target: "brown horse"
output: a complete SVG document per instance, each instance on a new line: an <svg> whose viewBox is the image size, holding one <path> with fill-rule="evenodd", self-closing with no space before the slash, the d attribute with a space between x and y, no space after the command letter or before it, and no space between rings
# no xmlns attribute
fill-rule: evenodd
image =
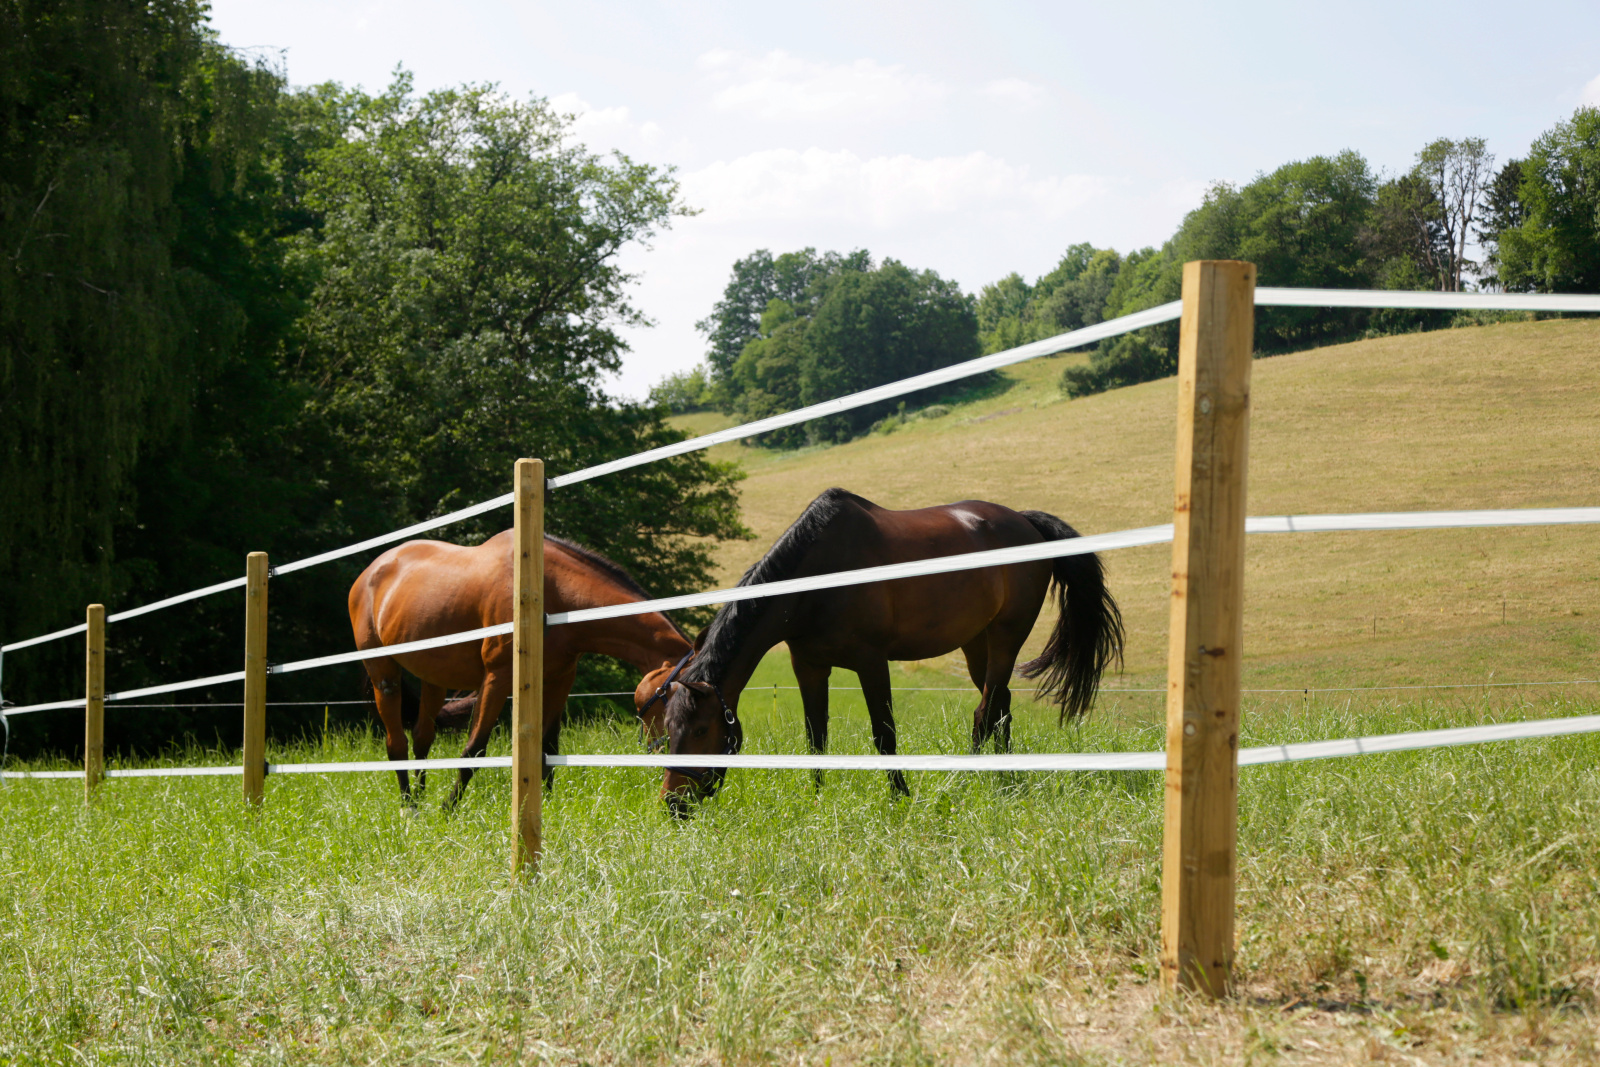
<svg viewBox="0 0 1600 1067"><path fill-rule="evenodd" d="M355 582L349 593L349 610L357 648L368 649L511 622L512 614L513 532L505 531L474 548L427 540L406 542L380 555ZM422 681L420 704L411 737L416 757L426 759L434 739L436 720L447 690L477 690L476 710L463 756L481 755L512 686L512 638L501 636L364 661L385 731L389 759L406 759L407 742L402 721L401 668ZM558 752L561 717L581 653L598 653L614 657L646 672L677 661L692 648L684 632L660 612L547 628L544 651L543 742L546 754ZM618 565L595 552L559 538L545 537L545 607L549 613L648 600L650 596ZM473 774L463 768L445 807L454 806ZM409 803L412 795L406 770L397 772L401 797ZM423 791L426 772L417 772L417 794Z"/></svg>
<svg viewBox="0 0 1600 1067"><path fill-rule="evenodd" d="M1063 722L1090 709L1105 669L1121 657L1123 631L1120 612L1106 586L1101 563L1093 554L783 595L727 604L699 637L696 655L670 686L665 717L671 754L732 754L743 742L736 710L740 694L766 651L786 641L802 697L808 740L814 753L827 749L829 674L837 666L859 674L876 748L885 755L897 752L888 666L889 660L923 660L960 649L981 696L973 717L972 748L976 752L993 736L1001 749L1010 749L1010 679L1020 648L1028 638L1052 581L1059 587L1060 618L1041 655L1019 669L1024 678L1043 677L1040 695L1059 704ZM820 495L739 582L740 586L1076 537L1076 531L1055 516L975 500L905 512L886 510L839 488ZM681 815L684 796L714 792L725 772L668 768L662 794ZM896 794L908 792L902 774L894 770L889 779Z"/></svg>

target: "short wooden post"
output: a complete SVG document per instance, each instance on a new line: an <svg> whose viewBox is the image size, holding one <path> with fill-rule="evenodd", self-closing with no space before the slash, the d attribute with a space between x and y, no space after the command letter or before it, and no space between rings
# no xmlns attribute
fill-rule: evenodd
<svg viewBox="0 0 1600 1067"><path fill-rule="evenodd" d="M105 619L104 605L92 604L86 608L86 661L84 775L86 800L91 799L95 788L104 778Z"/></svg>
<svg viewBox="0 0 1600 1067"><path fill-rule="evenodd" d="M513 609L512 769L513 872L517 875L537 867L542 851L543 703L544 583L543 563L545 474L542 459L519 459L515 465Z"/></svg>
<svg viewBox="0 0 1600 1067"><path fill-rule="evenodd" d="M242 760L244 798L249 804L260 805L264 800L267 656L268 581L269 577L268 553L254 552L247 555L246 592L244 694Z"/></svg>
<svg viewBox="0 0 1600 1067"><path fill-rule="evenodd" d="M1237 759L1240 695L1249 384L1252 359L1255 269L1252 263L1204 260L1185 264L1178 369L1179 393L1168 683L1161 965L1165 988L1189 988L1217 997L1229 991L1234 948L1237 799Z"/></svg>

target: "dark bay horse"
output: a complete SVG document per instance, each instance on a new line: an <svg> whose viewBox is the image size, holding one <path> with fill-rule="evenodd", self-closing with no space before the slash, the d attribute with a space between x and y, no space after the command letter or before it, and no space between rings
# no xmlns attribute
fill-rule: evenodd
<svg viewBox="0 0 1600 1067"><path fill-rule="evenodd" d="M351 586L348 606L357 648L367 649L511 622L512 614L513 532L505 531L474 548L427 540L406 542L380 555ZM476 690L475 711L463 757L481 755L512 686L512 637L501 636L364 661L385 731L389 759L406 759L407 742L402 721L401 668L423 683L411 742L417 759L426 758L434 739L436 720L447 690ZM597 653L615 657L646 673L678 661L692 648L684 632L660 612L547 628L544 649L543 742L546 754L558 752L561 717L581 653ZM621 567L597 553L561 538L545 537L545 611L559 612L647 600L649 596ZM455 804L473 774L463 768L445 807ZM401 798L412 799L407 771L398 770ZM417 793L422 793L426 772L417 772Z"/></svg>
<svg viewBox="0 0 1600 1067"><path fill-rule="evenodd" d="M1040 696L1059 704L1062 721L1087 713L1105 670L1122 656L1122 619L1095 554L1082 555L728 603L696 641L696 654L669 689L666 716L669 752L676 754L732 754L743 742L736 709L741 692L766 651L786 641L802 697L808 741L814 753L827 749L828 679L834 666L859 674L877 751L896 753L888 661L923 660L961 649L981 697L974 713L972 748L976 752L993 737L1001 750L1010 748L1011 675L1020 649L1031 631L1052 582L1057 583L1061 617L1040 656L1019 668L1026 678L1042 678ZM1054 516L974 500L904 512L887 510L837 487L819 496L738 583L742 586L902 562L1077 537L1076 530ZM714 792L724 772L668 769L662 794L681 813L684 796ZM896 794L908 791L897 770L889 778Z"/></svg>

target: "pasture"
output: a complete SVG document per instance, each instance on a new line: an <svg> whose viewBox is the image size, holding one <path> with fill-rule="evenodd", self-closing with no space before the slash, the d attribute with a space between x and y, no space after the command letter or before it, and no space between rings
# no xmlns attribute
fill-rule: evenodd
<svg viewBox="0 0 1600 1067"><path fill-rule="evenodd" d="M547 852L541 877L523 889L506 881L507 770L484 771L452 819L427 802L415 818L400 813L389 774L270 780L265 811L246 812L235 780L113 780L87 810L75 782L14 783L3 791L7 831L0 846L0 1055L15 1063L149 1062L974 1063L1400 1059L1583 1062L1596 1055L1594 1001L1600 975L1600 739L1587 736L1244 770L1241 776L1240 996L1221 1007L1158 1001L1156 928L1161 814L1160 774L912 775L913 799L892 803L880 773L833 771L819 794L805 772L734 772L723 795L688 824L661 815L656 775L634 770L561 770L546 809ZM1247 704L1248 744L1598 710L1592 699L1527 706L1466 701L1319 706L1255 700ZM1080 730L1058 732L1051 713L1025 705L1014 737L1019 751L1158 747L1161 716L1114 700ZM900 709L906 750L960 752L968 729L966 696L907 693ZM755 751L804 751L798 700L751 690L743 706ZM284 752L284 759L379 758L381 747L368 736L333 736ZM870 752L860 698L842 695L835 751ZM572 750L634 751L631 731L599 723L570 731ZM226 759L215 752L173 752L183 762Z"/></svg>
<svg viewBox="0 0 1600 1067"><path fill-rule="evenodd" d="M0 795L7 832L0 841L0 1057L19 1062L888 1062L1508 1060L1593 1061L1600 973L1600 743L1593 735L1242 770L1240 777L1239 995L1219 1006L1156 997L1161 791L1158 774L913 775L911 800L892 802L881 774L833 772L819 793L806 772L734 772L725 793L685 824L663 817L650 772L562 769L545 811L546 856L538 880L516 889L506 879L508 772L484 771L454 818L438 814L439 786L415 818L399 811L389 774L269 780L264 811L244 810L235 780L112 780L87 810L73 782L8 783ZM1600 675L1600 530L1566 528L1255 537L1248 544L1245 688L1296 690L1245 698L1244 745L1600 712L1600 687L1489 688L1490 683ZM1594 504L1597 324L1558 320L1382 339L1263 361L1254 367L1251 514ZM1174 395L1170 380L1067 403L1053 389L1067 356L1013 367L1007 388L936 418L830 449L776 455L729 445L716 454L746 465L745 511L759 539L725 550L725 577L734 578L821 488L838 484L895 508L974 497L1053 512L1091 533L1170 519ZM1060 731L1052 713L1019 699L1016 751L1147 750L1163 744L1159 695L1108 692L1088 724ZM1168 548L1109 554L1109 575L1129 621L1129 672L1111 686L1159 689L1165 659ZM964 751L972 701L949 658L897 669L899 711L902 753ZM782 655L772 654L743 699L749 752L803 751L798 699ZM376 739L349 733L273 750L274 761L380 757ZM568 728L565 751L636 751L632 730L602 721ZM837 692L833 751L870 751L859 695ZM1345 686L1467 683L1472 688L1359 693L1301 692ZM234 754L187 750L175 762L232 762Z"/></svg>

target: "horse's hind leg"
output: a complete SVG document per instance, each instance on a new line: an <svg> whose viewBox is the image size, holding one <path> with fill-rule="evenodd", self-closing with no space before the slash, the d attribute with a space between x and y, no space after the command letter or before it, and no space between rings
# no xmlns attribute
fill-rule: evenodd
<svg viewBox="0 0 1600 1067"><path fill-rule="evenodd" d="M980 751L994 730L988 711L990 702L986 683L988 671L989 650L988 633L984 631L962 648L966 659L970 678L979 692L980 700L973 713L972 750L975 754Z"/></svg>
<svg viewBox="0 0 1600 1067"><path fill-rule="evenodd" d="M828 743L829 715L829 694L828 685L832 667L804 662L791 650L791 663L801 695L808 743L811 753L818 754L826 752ZM825 773L817 768L813 773L815 787L822 788Z"/></svg>
<svg viewBox="0 0 1600 1067"><path fill-rule="evenodd" d="M985 694L984 707L987 729L992 734L997 732L996 747L998 751L1009 752L1011 748L1012 694L1009 684L1021 646L1027 638L1031 626L1008 626L998 620L987 629L988 653L984 683Z"/></svg>
<svg viewBox="0 0 1600 1067"><path fill-rule="evenodd" d="M403 760L408 756L407 743L402 720L401 672L393 658L381 657L364 661L365 668L372 682L377 711L384 728L386 753L390 761ZM402 769L396 771L402 803L413 803L408 771Z"/></svg>
<svg viewBox="0 0 1600 1067"><path fill-rule="evenodd" d="M427 759L435 736L436 720L445 700L445 689L423 681L421 688L418 716L412 731L412 746L415 759ZM426 771L418 769L414 798L420 800L425 793Z"/></svg>
<svg viewBox="0 0 1600 1067"><path fill-rule="evenodd" d="M467 743L462 752L464 758L480 757L486 749L488 739L511 687L510 666L502 670L491 669L486 674L479 690L479 701ZM459 770L458 782L443 804L443 809L449 811L455 808L474 773L473 769L464 767Z"/></svg>
<svg viewBox="0 0 1600 1067"><path fill-rule="evenodd" d="M874 744L881 755L897 755L896 730L893 714L892 695L887 659L880 659L857 668L868 709ZM909 790L902 771L892 769L888 774L892 794L909 795Z"/></svg>

